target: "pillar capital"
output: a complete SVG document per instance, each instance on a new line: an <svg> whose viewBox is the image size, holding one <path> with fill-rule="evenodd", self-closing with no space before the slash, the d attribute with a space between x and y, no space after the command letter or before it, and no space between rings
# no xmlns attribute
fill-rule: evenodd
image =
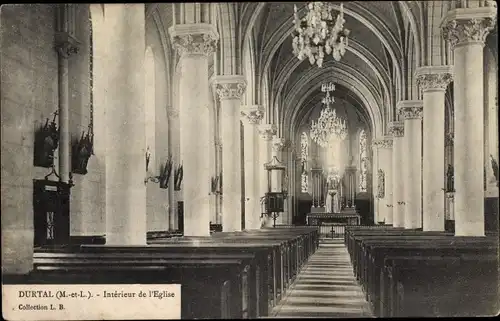
<svg viewBox="0 0 500 321"><path fill-rule="evenodd" d="M389 124L389 134L394 137L403 137L404 135L404 122L402 121L394 121Z"/></svg>
<svg viewBox="0 0 500 321"><path fill-rule="evenodd" d="M374 147L378 148L382 148L389 149L393 147L393 141L392 137L388 136L378 139L375 139L372 144Z"/></svg>
<svg viewBox="0 0 500 321"><path fill-rule="evenodd" d="M398 102L397 107L398 113L402 116L403 116L405 120L410 119L418 119L422 118L423 110L423 101L421 100L409 100L405 101L402 101Z"/></svg>
<svg viewBox="0 0 500 321"><path fill-rule="evenodd" d="M199 23L195 24L183 24L175 25L169 28L169 32L173 46L176 49L180 56L189 55L203 55L208 56L214 53L218 43L219 37L215 26L207 23Z"/></svg>
<svg viewBox="0 0 500 321"><path fill-rule="evenodd" d="M449 11L442 21L441 25L444 39L451 43L452 48L469 43L479 43L484 45L486 37L493 28L496 22L496 7L492 6L483 6L485 7L469 8L459 8Z"/></svg>
<svg viewBox="0 0 500 321"><path fill-rule="evenodd" d="M283 150L285 146L286 142L286 140L275 135L274 135L272 139L272 147L274 151L279 152Z"/></svg>
<svg viewBox="0 0 500 321"><path fill-rule="evenodd" d="M452 66L424 66L426 67L421 67L416 70L415 75L416 80L417 84L424 92L428 91L432 91L436 90L445 91L448 85L453 79L452 74Z"/></svg>
<svg viewBox="0 0 500 321"><path fill-rule="evenodd" d="M219 75L221 76L216 76L211 79L211 83L215 92L220 100L233 99L241 99L246 89L246 81L243 76L239 75Z"/></svg>
<svg viewBox="0 0 500 321"><path fill-rule="evenodd" d="M259 133L262 138L266 141L271 141L277 130L276 125L272 124L261 124L259 127Z"/></svg>
<svg viewBox="0 0 500 321"><path fill-rule="evenodd" d="M249 123L247 124L255 125L259 124L262 119L263 119L265 110L263 106L259 105L250 105L248 106L242 106L241 109L241 116Z"/></svg>
<svg viewBox="0 0 500 321"><path fill-rule="evenodd" d="M67 32L62 31L56 33L55 38L55 48L59 55L64 58L68 58L72 55L78 54L80 47L80 43L77 39L72 36Z"/></svg>

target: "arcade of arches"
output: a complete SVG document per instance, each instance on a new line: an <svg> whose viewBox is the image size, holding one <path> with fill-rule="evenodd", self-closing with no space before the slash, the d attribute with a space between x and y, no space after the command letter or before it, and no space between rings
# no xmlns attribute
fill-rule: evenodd
<svg viewBox="0 0 500 321"><path fill-rule="evenodd" d="M444 232L451 227L455 237L483 237L498 229L498 111L496 2L483 0L443 1L344 1L345 28L350 29L349 43L340 61L326 56L322 68L293 55L292 40L294 4L304 16L307 3L231 3L11 5L1 7L1 106L2 272L6 274L24 274L33 270L37 242L35 230L38 200L35 180L41 180L53 170L48 180L69 184L69 234L71 239L88 240L105 236L105 243L118 246L146 246L150 234L182 231L185 237L210 237L210 226L221 226L222 232L235 233L273 227L272 219L262 217L261 197L268 191L268 177L263 165L275 157L285 164L287 197L276 225L306 225L306 215L325 202L316 175L328 165L325 149L316 144L310 133L311 122L317 120L323 108L321 85L335 83L332 107L347 126L347 137L332 156L342 166L340 209L351 208L361 216L361 226L382 224L402 229ZM43 164L48 137L40 143L36 138L50 131L52 119L58 128L52 165Z"/></svg>

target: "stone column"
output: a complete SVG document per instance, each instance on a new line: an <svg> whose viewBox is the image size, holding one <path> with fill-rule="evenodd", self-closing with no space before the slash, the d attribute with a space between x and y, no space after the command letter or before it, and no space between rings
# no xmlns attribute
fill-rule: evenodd
<svg viewBox="0 0 500 321"><path fill-rule="evenodd" d="M70 179L71 168L70 159L70 151L71 147L69 121L69 98L68 59L78 53L80 44L74 36L74 24L73 13L75 10L75 6L66 4L59 7L58 28L55 39L58 56L58 108L59 142L58 151L59 179L61 182L68 183Z"/></svg>
<svg viewBox="0 0 500 321"><path fill-rule="evenodd" d="M169 134L168 138L169 142L170 155L172 156L172 171L169 180L168 195L169 193L169 231L176 231L178 228L178 219L177 194L174 190L175 186L174 175L175 170L178 165L178 160L176 156L179 152L179 148L178 144L179 140L179 111L171 106L167 108Z"/></svg>
<svg viewBox="0 0 500 321"><path fill-rule="evenodd" d="M422 118L423 102L419 100L413 101L400 101L397 106L399 114L404 118L403 159L404 200L405 216L405 222L404 227L408 229L422 228L422 176L421 172L422 158Z"/></svg>
<svg viewBox="0 0 500 321"><path fill-rule="evenodd" d="M493 28L496 22L496 8L488 7L457 9L450 11L442 22L444 38L449 41L454 53L454 119L455 131L454 135L455 185L455 236L484 236L484 103L483 70L483 50L486 37Z"/></svg>
<svg viewBox="0 0 500 321"><path fill-rule="evenodd" d="M403 166L404 162L403 158L404 152L404 122L402 121L395 121L389 124L389 132L393 139L393 146L392 161L393 171L392 176L393 202L393 227L404 227L405 218L404 195L404 185Z"/></svg>
<svg viewBox="0 0 500 321"><path fill-rule="evenodd" d="M216 166L216 170L219 175L223 174L222 173L222 143L220 139L221 138L216 138L215 142L217 163ZM222 182L220 182L221 186L220 194L218 196L216 200L216 224L222 224L222 215L223 191L224 187L222 186ZM222 179L222 176L220 176L219 179ZM218 126L218 121L217 124Z"/></svg>
<svg viewBox="0 0 500 321"><path fill-rule="evenodd" d="M379 205L378 209L379 211L378 220L383 221L387 224L393 224L392 185L392 150L393 142L390 136L385 137L374 141L374 143L378 149L377 187L378 191Z"/></svg>
<svg viewBox="0 0 500 321"><path fill-rule="evenodd" d="M241 204L241 196L242 192L241 185L241 135L240 128L241 106L241 98L246 88L246 82L243 76L235 75L217 76L213 80L213 85L221 103L220 109L221 137L223 147L222 152L222 161L223 183L224 189L222 214L223 216L223 231L228 232L241 231L241 217L242 213Z"/></svg>
<svg viewBox="0 0 500 321"><path fill-rule="evenodd" d="M279 161L283 163L283 157L282 153L284 149L285 145L285 139L280 137L274 136L272 140L272 158L276 157ZM277 171L273 171L271 181L272 179L271 191L276 192L281 191L282 179L286 172ZM284 212L280 213L276 220L276 225L282 224L284 220L283 216L285 215Z"/></svg>
<svg viewBox="0 0 500 321"><path fill-rule="evenodd" d="M180 56L179 96L180 144L180 159L183 165L183 181L184 221L184 236L209 236L210 211L209 207L210 179L209 148L208 140L209 131L208 127L209 119L209 113L206 102L209 98L208 65L208 57L212 55L217 45L218 37L215 25L205 23L181 24L169 28L171 39Z"/></svg>
<svg viewBox="0 0 500 321"><path fill-rule="evenodd" d="M380 201L378 197L378 166L379 162L378 159L379 155L377 146L375 138L373 139L371 144L372 158L373 156L372 167L372 193L374 204L373 223L376 224L381 221L380 216L381 218L380 211Z"/></svg>
<svg viewBox="0 0 500 321"><path fill-rule="evenodd" d="M245 119L244 124L244 140L245 182L245 192L246 196L245 209L245 228L249 230L260 228L260 217L261 211L260 204L259 181L259 148L258 135L259 137L258 127L264 115L264 107L256 105L252 105L250 106L244 106L241 111L242 115Z"/></svg>
<svg viewBox="0 0 500 321"><path fill-rule="evenodd" d="M110 31L107 36L109 50L117 54L108 61L106 72L110 86L107 87L106 124L106 138L107 146L105 159L106 165L106 244L113 245L146 245L146 185L144 181L146 177L146 163L144 73L145 32L145 13L144 4L115 4L106 6L106 28Z"/></svg>
<svg viewBox="0 0 500 321"><path fill-rule="evenodd" d="M417 69L415 74L417 83L423 92L423 169L422 173L423 177L423 206L422 210L423 216L423 231L444 231L445 213L445 154L445 92L448 85L452 80L452 71L450 66L428 66Z"/></svg>
<svg viewBox="0 0 500 321"><path fill-rule="evenodd" d="M259 127L259 131L261 139L259 142L259 161L258 174L260 178L260 188L259 186L260 193L259 197L261 198L264 197L267 192L269 192L268 179L268 173L264 166L264 164L268 163L272 159L271 148L271 143L272 139L276 132L276 126L272 124L261 124ZM267 227L272 227L273 220L266 216L264 216L264 225ZM264 207L261 205L261 212L264 212Z"/></svg>

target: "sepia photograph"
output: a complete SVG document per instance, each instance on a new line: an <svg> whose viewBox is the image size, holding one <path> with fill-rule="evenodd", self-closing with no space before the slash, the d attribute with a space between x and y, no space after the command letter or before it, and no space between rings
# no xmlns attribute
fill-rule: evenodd
<svg viewBox="0 0 500 321"><path fill-rule="evenodd" d="M7 320L143 320L296 318L489 317L500 315L499 210L498 57L497 2L488 0L437 0L431 1L229 2L5 4L0 6L1 195L2 316Z"/></svg>

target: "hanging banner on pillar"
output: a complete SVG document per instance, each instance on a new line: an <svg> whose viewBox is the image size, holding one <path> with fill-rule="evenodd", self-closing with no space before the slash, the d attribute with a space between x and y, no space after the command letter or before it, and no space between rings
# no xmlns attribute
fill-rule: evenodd
<svg viewBox="0 0 500 321"><path fill-rule="evenodd" d="M2 284L2 307L3 317L8 320L128 320L151 319L181 319L181 285L177 284L100 284L96 285L80 284L65 285L25 284Z"/></svg>

